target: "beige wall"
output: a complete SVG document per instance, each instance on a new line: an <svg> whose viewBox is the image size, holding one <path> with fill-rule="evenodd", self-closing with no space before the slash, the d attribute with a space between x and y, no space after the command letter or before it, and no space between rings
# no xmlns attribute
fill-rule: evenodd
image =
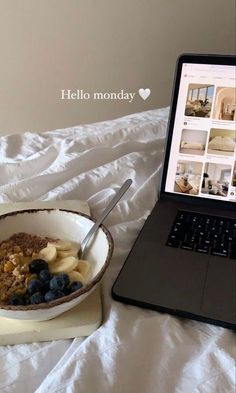
<svg viewBox="0 0 236 393"><path fill-rule="evenodd" d="M169 105L176 57L183 52L233 53L235 44L234 0L112 0L0 0L0 52L1 56L0 71L0 133L8 133L30 130L36 131L62 128L67 126L115 118L130 113ZM113 101L60 101L60 89L82 89L87 92L102 91L119 91L123 89L136 93L141 86L151 88L151 96L144 102L137 94L132 103Z"/></svg>
<svg viewBox="0 0 236 393"><path fill-rule="evenodd" d="M231 130L223 129L211 129L210 134L210 138L212 138L212 139L217 136L228 137L232 138L234 141L236 137L235 135L235 131Z"/></svg>

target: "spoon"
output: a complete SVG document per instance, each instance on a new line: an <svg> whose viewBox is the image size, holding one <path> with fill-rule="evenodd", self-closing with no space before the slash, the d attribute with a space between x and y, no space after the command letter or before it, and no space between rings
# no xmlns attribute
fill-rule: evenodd
<svg viewBox="0 0 236 393"><path fill-rule="evenodd" d="M132 182L131 178L125 181L125 182L117 192L106 208L104 210L101 215L96 221L95 223L91 228L81 243L80 248L78 251L78 255L77 253L79 259L83 259L86 249L87 244L90 239L95 233L98 229L101 223L104 221L107 216L116 205L123 195L128 189L132 183Z"/></svg>

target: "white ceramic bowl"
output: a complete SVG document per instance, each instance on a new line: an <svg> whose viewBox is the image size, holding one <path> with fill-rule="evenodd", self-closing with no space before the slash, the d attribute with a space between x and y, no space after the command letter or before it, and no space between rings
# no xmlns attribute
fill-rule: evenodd
<svg viewBox="0 0 236 393"><path fill-rule="evenodd" d="M71 294L53 301L36 305L18 306L6 305L0 304L0 316L13 319L41 321L51 319L74 307L84 300L95 288L101 279L109 264L113 251L113 240L109 231L102 225L101 225L94 238L86 254L86 259L91 262L91 269L90 280L79 290ZM62 209L31 209L27 210L13 212L0 216L0 241L7 239L15 233L20 232L24 232L41 236L46 236L52 238L58 238L78 243L80 243L94 223L94 220L89 216L84 214Z"/></svg>

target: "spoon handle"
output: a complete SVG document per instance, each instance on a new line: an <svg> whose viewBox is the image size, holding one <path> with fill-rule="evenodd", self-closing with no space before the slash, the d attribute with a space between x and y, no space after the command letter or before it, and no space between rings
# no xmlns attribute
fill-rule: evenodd
<svg viewBox="0 0 236 393"><path fill-rule="evenodd" d="M86 245L91 236L96 232L100 225L105 219L110 212L115 206L121 198L123 195L128 189L132 183L132 182L131 178L125 181L125 182L118 191L108 205L104 210L101 215L96 221L96 222L89 231L86 236L83 240L81 244L80 250L83 252Z"/></svg>

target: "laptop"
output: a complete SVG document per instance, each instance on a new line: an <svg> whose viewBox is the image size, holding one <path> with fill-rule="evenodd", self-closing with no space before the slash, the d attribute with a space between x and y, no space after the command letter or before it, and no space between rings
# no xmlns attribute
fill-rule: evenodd
<svg viewBox="0 0 236 393"><path fill-rule="evenodd" d="M178 57L168 129L168 134L159 199L145 223L112 288L112 298L122 302L213 324L236 330L236 139L236 55L213 55L185 54Z"/></svg>

